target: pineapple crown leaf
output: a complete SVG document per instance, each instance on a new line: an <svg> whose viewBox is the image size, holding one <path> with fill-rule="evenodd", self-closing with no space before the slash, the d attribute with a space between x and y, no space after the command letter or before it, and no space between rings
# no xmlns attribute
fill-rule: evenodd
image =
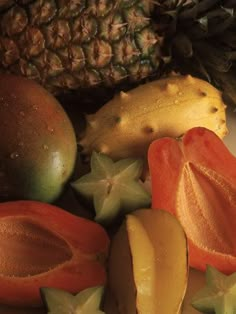
<svg viewBox="0 0 236 314"><path fill-rule="evenodd" d="M155 2L159 7L160 8L164 10L169 9L171 10L181 7L189 1L187 0L159 0L158 2L158 0ZM194 1L196 0L192 0Z"/></svg>
<svg viewBox="0 0 236 314"><path fill-rule="evenodd" d="M192 57L193 53L193 48L191 40L184 33L180 32L178 33L177 33L173 40L172 47L175 51L177 53L185 58L189 58Z"/></svg>
<svg viewBox="0 0 236 314"><path fill-rule="evenodd" d="M236 78L234 72L235 74L235 67L232 67L230 71L227 73L220 73L216 71L215 72L213 68L211 71L212 71L211 74L214 78L214 83L218 88L223 89L224 92L223 95L226 101L226 103L235 104L236 102Z"/></svg>
<svg viewBox="0 0 236 314"><path fill-rule="evenodd" d="M228 3L221 0L192 0L191 2L183 0L181 1L158 1L156 4L157 21L162 17L165 25L164 32L166 36L172 38L176 31L182 28L189 33L189 37L196 39L211 37L224 32L236 24L235 15L236 4L229 5Z"/></svg>
<svg viewBox="0 0 236 314"><path fill-rule="evenodd" d="M222 6L221 7L222 9L231 16L234 17L235 13L235 9L234 8L230 8Z"/></svg>
<svg viewBox="0 0 236 314"><path fill-rule="evenodd" d="M197 20L197 21L202 29L206 32L208 31L208 17L206 16L204 16L198 19Z"/></svg>
<svg viewBox="0 0 236 314"><path fill-rule="evenodd" d="M210 43L206 41L202 41L195 43L194 46L195 49L198 53L202 60L205 60L205 65L206 63L207 67L211 67L215 69L220 72L228 72L232 65L232 62L229 57L229 53L223 49L219 49L219 48L216 44Z"/></svg>
<svg viewBox="0 0 236 314"><path fill-rule="evenodd" d="M201 59L197 56L199 55L195 54L195 60L197 61L195 61L198 66L198 69L203 78L205 78L210 84L212 80L211 81L211 77L208 72L206 68L201 61Z"/></svg>
<svg viewBox="0 0 236 314"><path fill-rule="evenodd" d="M221 1L219 0L194 0L189 6L189 8L187 8L180 13L179 15L179 19L189 19L195 18L199 15L209 10L218 3Z"/></svg>
<svg viewBox="0 0 236 314"><path fill-rule="evenodd" d="M234 61L236 61L236 51L232 52L228 52L227 54L229 58L229 60Z"/></svg>

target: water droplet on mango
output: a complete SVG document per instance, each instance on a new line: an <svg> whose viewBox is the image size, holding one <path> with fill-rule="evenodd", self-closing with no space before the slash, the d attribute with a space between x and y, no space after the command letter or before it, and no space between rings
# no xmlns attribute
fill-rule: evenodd
<svg viewBox="0 0 236 314"><path fill-rule="evenodd" d="M54 129L52 127L48 126L48 128L47 128L49 132L53 133L54 131Z"/></svg>
<svg viewBox="0 0 236 314"><path fill-rule="evenodd" d="M14 152L10 154L10 158L13 159L15 159L19 157L19 153L18 152Z"/></svg>

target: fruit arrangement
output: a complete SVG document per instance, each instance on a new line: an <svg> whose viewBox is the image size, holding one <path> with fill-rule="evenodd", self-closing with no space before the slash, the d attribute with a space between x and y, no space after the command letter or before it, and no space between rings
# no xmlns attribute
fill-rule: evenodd
<svg viewBox="0 0 236 314"><path fill-rule="evenodd" d="M222 140L228 131L227 124L226 104L219 90L203 80L190 76L173 75L142 85L115 97L95 113L85 116L84 125L78 137L80 146L85 146L80 151L76 149L76 132L69 116L52 94L33 81L17 76L2 74L0 78L1 90L0 106L3 132L8 136L1 139L1 170L0 239L2 245L1 274L0 313L59 313L78 311L110 314L155 313L186 314L212 310L219 314L234 307L234 297L227 303L223 303L224 293L235 286L236 261L234 244L235 232L235 180L236 158L228 150ZM83 207L86 214L71 208L68 202L63 205L63 196L72 191L75 202ZM205 271L208 285L213 281L223 298L216 301L208 287L203 288ZM158 130L144 136L143 129L145 125L154 128L154 122ZM15 128L10 128L6 121L14 121ZM83 165L83 157L85 152L89 163ZM216 282L225 280L225 290ZM11 156L11 152L17 152L17 156ZM64 181L58 181L62 173ZM110 148L105 152L101 146ZM151 188L147 183L149 177L151 182Z"/></svg>
<svg viewBox="0 0 236 314"><path fill-rule="evenodd" d="M224 144L225 137L231 129L228 124L228 109L235 105L235 1L184 0L151 2L140 0L57 2L45 0L20 1L5 0L0 3L0 234L0 314L62 314L66 313L123 314L156 314L233 313L236 308L235 284L236 278L235 230L236 158ZM69 103L75 97L76 103Z"/></svg>

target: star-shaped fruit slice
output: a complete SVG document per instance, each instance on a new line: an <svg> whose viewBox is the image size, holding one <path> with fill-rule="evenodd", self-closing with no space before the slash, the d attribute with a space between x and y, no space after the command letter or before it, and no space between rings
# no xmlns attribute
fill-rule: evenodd
<svg viewBox="0 0 236 314"><path fill-rule="evenodd" d="M236 314L236 272L230 275L226 275L220 272L215 268L208 265L206 271L206 285L200 291L196 293L192 300L192 306L196 309L202 312L220 314Z"/></svg>
<svg viewBox="0 0 236 314"><path fill-rule="evenodd" d="M148 207L151 202L151 197L140 181L140 177L143 169L143 161L139 159L128 158L119 160L114 162L111 158L106 155L101 153L93 152L91 158L91 172L79 178L79 179L72 183L72 186L77 193L93 201L94 208L96 213L95 220L100 223L104 224L108 224L114 221L115 218L121 214L125 214L139 208Z"/></svg>
<svg viewBox="0 0 236 314"><path fill-rule="evenodd" d="M98 286L96 287L88 288L82 291L75 295L71 294L68 292L60 289L52 288L41 288L40 291L44 302L48 310L48 314L105 314L100 308L101 302L104 292L104 286Z"/></svg>

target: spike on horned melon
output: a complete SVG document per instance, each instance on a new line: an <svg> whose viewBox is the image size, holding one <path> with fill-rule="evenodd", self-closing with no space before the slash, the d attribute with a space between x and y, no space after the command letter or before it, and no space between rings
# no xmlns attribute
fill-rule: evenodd
<svg viewBox="0 0 236 314"><path fill-rule="evenodd" d="M93 150L105 153L116 159L130 157L145 156L149 145L154 139L166 136L179 137L192 127L200 126L205 127L215 132L219 137L223 138L227 133L225 105L222 98L222 93L205 81L186 75L188 76L172 76L141 85L134 89L127 92L122 92L107 103L94 114L87 116L87 125L84 134L79 143L83 148L84 155L90 155Z"/></svg>

